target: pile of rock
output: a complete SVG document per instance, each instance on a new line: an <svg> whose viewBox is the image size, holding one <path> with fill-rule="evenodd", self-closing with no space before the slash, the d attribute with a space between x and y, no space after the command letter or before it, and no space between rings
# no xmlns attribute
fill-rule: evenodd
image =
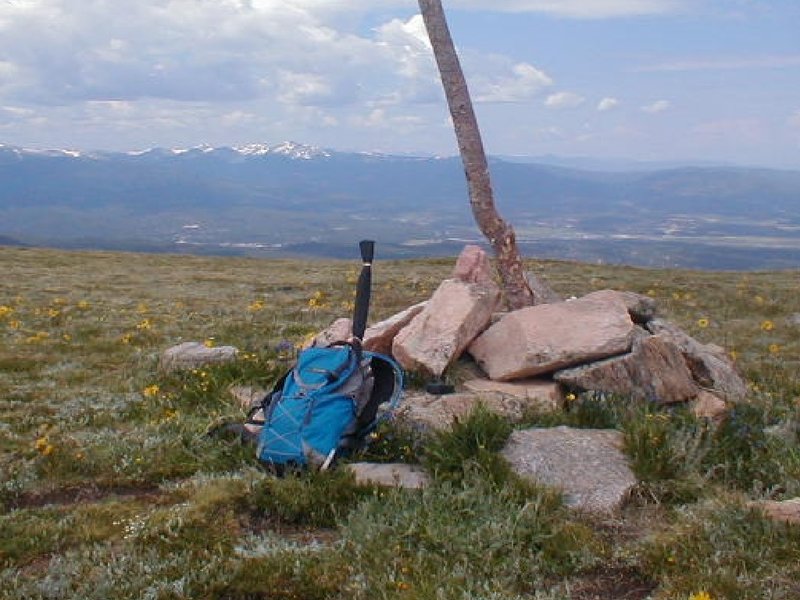
<svg viewBox="0 0 800 600"><path fill-rule="evenodd" d="M407 370L438 379L461 357L468 354L484 372L482 378L466 382L461 393L488 398L513 398L556 407L563 393L587 391L604 392L663 404L691 401L697 414L713 418L723 413L727 404L743 400L747 392L746 384L723 347L698 342L673 323L657 317L654 299L631 292L604 290L562 301L549 296L544 304L508 312L500 312L501 293L493 281L488 258L478 246L467 246L460 256L452 277L442 282L430 299L367 329L364 342L366 348L392 355ZM351 329L349 319L340 319L318 337L318 344L346 337ZM430 397L417 400L431 404Z"/></svg>
<svg viewBox="0 0 800 600"><path fill-rule="evenodd" d="M657 317L654 299L630 292L603 290L563 301L545 287L538 290L539 305L513 311L501 311L501 294L493 279L488 257L478 246L467 246L459 258L452 277L442 282L431 298L367 329L363 342L367 349L391 355L406 369L437 380L461 358L468 354L477 366L474 378L461 382L455 394L439 395L417 392L406 393L397 418L417 429L448 428L455 419L467 416L478 403L511 419L520 418L529 406L558 411L568 393L596 391L662 404L691 402L696 415L715 419L723 414L729 404L744 400L748 387L723 348L698 342L672 323ZM637 482L621 449L622 437L618 431L555 427L515 431L502 453L517 473L562 490L567 505L592 512L607 513L619 508ZM416 488L425 485L428 477L416 466L372 464L349 465L359 480ZM163 368L183 368L193 364L229 360L236 356L233 347L214 353L198 344L183 345L167 351L162 360ZM352 328L350 319L339 319L314 339L314 345L323 346L349 338ZM245 406L264 391L232 390Z"/></svg>

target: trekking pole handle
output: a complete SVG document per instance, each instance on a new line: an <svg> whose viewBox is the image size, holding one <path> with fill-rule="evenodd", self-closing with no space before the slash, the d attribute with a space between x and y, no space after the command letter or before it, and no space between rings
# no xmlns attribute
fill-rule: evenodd
<svg viewBox="0 0 800 600"><path fill-rule="evenodd" d="M371 286L371 268L374 257L374 241L370 240L364 240L359 243L360 251L363 263L362 269L357 284L353 321L353 335L358 341L362 340L365 332L369 309Z"/></svg>

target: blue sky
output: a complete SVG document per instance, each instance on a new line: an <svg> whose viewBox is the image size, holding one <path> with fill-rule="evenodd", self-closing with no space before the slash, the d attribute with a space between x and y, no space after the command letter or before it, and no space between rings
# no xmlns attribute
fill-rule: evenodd
<svg viewBox="0 0 800 600"><path fill-rule="evenodd" d="M0 0L0 143L35 148L134 150L157 146L231 145L291 140L335 149L449 155L456 151L440 85L414 0ZM791 0L443 0L473 97L488 153L502 155L552 155L660 161L710 161L800 169L800 2Z"/></svg>

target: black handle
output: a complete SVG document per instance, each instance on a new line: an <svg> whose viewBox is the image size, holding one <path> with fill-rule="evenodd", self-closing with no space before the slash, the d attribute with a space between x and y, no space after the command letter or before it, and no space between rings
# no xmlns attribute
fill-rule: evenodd
<svg viewBox="0 0 800 600"><path fill-rule="evenodd" d="M359 340L363 338L366 328L369 308L371 289L371 269L374 256L374 241L370 240L364 240L360 242L359 246L363 264L357 285L353 321L353 336Z"/></svg>

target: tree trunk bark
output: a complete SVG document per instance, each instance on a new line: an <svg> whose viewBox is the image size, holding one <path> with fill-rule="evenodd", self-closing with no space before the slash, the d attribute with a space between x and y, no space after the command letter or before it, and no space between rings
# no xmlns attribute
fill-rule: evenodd
<svg viewBox="0 0 800 600"><path fill-rule="evenodd" d="M522 308L534 304L534 295L525 278L524 268L518 252L513 228L501 218L495 207L488 165L478 125L467 86L449 30L440 0L418 0L419 5L441 77L466 175L473 215L480 229L491 245L496 255L498 271L510 309Z"/></svg>

